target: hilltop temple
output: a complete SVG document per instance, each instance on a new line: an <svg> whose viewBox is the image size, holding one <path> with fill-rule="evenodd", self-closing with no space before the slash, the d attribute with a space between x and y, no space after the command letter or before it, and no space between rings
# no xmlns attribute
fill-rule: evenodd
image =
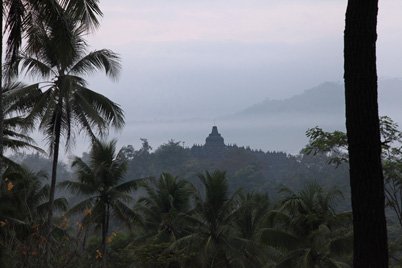
<svg viewBox="0 0 402 268"><path fill-rule="evenodd" d="M224 142L224 139L218 131L217 126L213 126L212 131L206 139L206 140L204 145L193 145L191 149L191 153L196 157L198 158L219 159L225 156L227 152L227 147Z"/></svg>

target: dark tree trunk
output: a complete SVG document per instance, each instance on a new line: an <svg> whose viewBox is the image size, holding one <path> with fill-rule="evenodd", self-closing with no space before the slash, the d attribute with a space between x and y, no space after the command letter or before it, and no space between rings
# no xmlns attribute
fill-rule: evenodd
<svg viewBox="0 0 402 268"><path fill-rule="evenodd" d="M2 94L3 74L3 67L2 69L3 63L2 57L3 53L3 16L1 16L0 28L1 30L0 51L0 181L1 179L0 187L3 182L2 177L2 172L1 172L3 165L3 120L3 107ZM3 14L3 1L1 0L0 3L0 14ZM0 261L3 253L0 248ZM2 265L1 260L0 262Z"/></svg>
<svg viewBox="0 0 402 268"><path fill-rule="evenodd" d="M346 23L344 39L344 65L345 71L344 75L346 104L346 124L349 147L350 169L350 177L352 200L354 235L354 268L388 268L387 234L384 207L384 182L381 163L381 147L379 125L377 95L376 46L377 35L376 31L378 7L378 0L349 0L346 15Z"/></svg>
<svg viewBox="0 0 402 268"><path fill-rule="evenodd" d="M50 268L51 248L51 238L53 222L53 212L55 192L56 181L59 150L61 130L61 124L60 120L57 120L55 128L55 137L53 150L53 154L52 173L50 191L49 196L48 219L48 229L46 237L46 243L45 264L45 268Z"/></svg>
<svg viewBox="0 0 402 268"><path fill-rule="evenodd" d="M3 43L3 16L1 16L1 20L0 24L1 34L0 66L0 179L2 178L3 172L3 162L4 164L3 157L4 146L3 144L4 142L3 133L4 123L3 125L4 120L3 105L3 93L2 95L3 89L3 80L4 82L3 73ZM3 1L0 1L0 14L3 14Z"/></svg>
<svg viewBox="0 0 402 268"><path fill-rule="evenodd" d="M106 239L109 229L109 215L110 213L109 208L109 204L105 203L107 204L104 204L104 217L102 225L102 247L101 251L102 255L102 268L106 268L107 267L106 263L107 259L106 252Z"/></svg>

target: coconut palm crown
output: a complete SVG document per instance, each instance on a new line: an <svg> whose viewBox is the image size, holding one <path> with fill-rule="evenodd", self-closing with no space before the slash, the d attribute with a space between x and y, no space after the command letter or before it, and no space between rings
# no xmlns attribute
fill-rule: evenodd
<svg viewBox="0 0 402 268"><path fill-rule="evenodd" d="M78 21L88 30L96 29L99 25L98 16L103 16L98 6L99 0L8 0L6 1L0 0L0 6L2 17L0 24L3 31L1 35L0 58L0 92L5 84L10 82L12 77L18 74L18 68L12 68L19 65L15 64L19 56L23 41L30 33L38 27L36 23L39 19L44 23L51 25L58 30L53 32L54 38L58 39L59 43L70 44L71 48L74 47L70 33L71 31L69 22L65 14ZM3 94L0 94L0 172L3 172L3 117ZM6 43L6 53L4 57L7 64L3 64L3 43ZM7 73L7 77L3 76Z"/></svg>
<svg viewBox="0 0 402 268"><path fill-rule="evenodd" d="M39 129L43 131L49 142L51 152L55 149L56 135L64 136L67 147L74 136L74 126L78 133L83 132L91 137L95 137L94 128L100 136L108 133L109 124L118 129L122 128L124 124L124 117L122 109L115 103L104 96L93 91L87 87L87 83L82 76L88 75L100 70L104 70L107 76L113 79L117 78L121 68L119 56L111 50L103 49L87 53L87 44L84 38L86 27L76 22L71 22L73 29L71 33L74 45L60 43L53 33L58 30L37 21L38 25L30 33L25 49L25 53L21 54L15 64L35 79L42 78L43 82L35 84L43 93L36 97L35 104L30 111L27 119L33 122L39 121Z"/></svg>

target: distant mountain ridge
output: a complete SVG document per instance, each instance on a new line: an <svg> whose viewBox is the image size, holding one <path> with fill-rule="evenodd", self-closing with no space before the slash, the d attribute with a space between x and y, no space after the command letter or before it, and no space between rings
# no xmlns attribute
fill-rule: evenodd
<svg viewBox="0 0 402 268"><path fill-rule="evenodd" d="M235 116L261 115L286 113L295 114L314 114L318 113L323 114L344 114L345 109L344 100L344 88L342 84L333 82L327 82L310 89L306 90L302 93L283 100L266 100L260 103L258 103L239 112L234 115Z"/></svg>
<svg viewBox="0 0 402 268"><path fill-rule="evenodd" d="M307 90L302 93L283 100L275 100L267 99L244 109L236 113L222 118L238 118L252 116L264 116L285 114L308 115L317 115L315 114L325 115L344 116L345 111L344 88L343 83L331 82L326 82ZM399 112L402 102L402 79L397 78L378 79L378 95L380 110L380 115L386 115L399 117Z"/></svg>

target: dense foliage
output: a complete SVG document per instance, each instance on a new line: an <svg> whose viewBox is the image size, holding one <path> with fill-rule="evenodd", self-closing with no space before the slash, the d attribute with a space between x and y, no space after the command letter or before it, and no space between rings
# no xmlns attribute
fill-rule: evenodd
<svg viewBox="0 0 402 268"><path fill-rule="evenodd" d="M102 171L107 162L96 162L94 153L101 154L95 148L100 145L95 145L90 158L86 163L79 157L73 163L75 172L72 180L63 181L62 185L89 197L77 203L58 217L57 222L60 233L54 234L55 242L52 263L69 267L95 267L104 261L103 267L274 267L282 267L288 261L299 263L308 251L311 259L306 267L327 267L327 262L350 264L351 250L349 236L351 229L351 220L348 213L337 213L336 206L343 197L340 191L333 188L327 189L314 182L305 185L303 190L295 192L283 186L278 196L278 202L272 202L264 192L253 192L245 193L240 189L231 191L226 173L219 171L198 173L197 180L201 186L197 188L187 180L164 172L158 178L149 178L113 186L121 178L122 166L127 160L114 160L120 172L110 172ZM18 254L18 249L11 244L4 244L10 252L14 252L12 264L16 266L23 262L28 267L38 267L44 251L41 240L27 241L18 236L18 226L13 222L18 220L23 224L22 219L2 218L4 239L11 236L20 246L29 247L36 257L28 257ZM39 236L33 226L39 230L46 228L46 222L35 221L26 223L27 232L26 237ZM2 191L8 195L18 194L16 177L6 179L15 186ZM131 186L140 186L140 190L127 197L122 191L129 191ZM131 197L139 196L136 202L130 202ZM328 247L327 251L321 252L322 245ZM32 207L33 213L37 213L37 207ZM118 159L111 154L108 159ZM1 215L8 215L4 209ZM103 195L110 191L114 194ZM107 231L102 225L109 226ZM72 196L69 201L75 200Z"/></svg>
<svg viewBox="0 0 402 268"><path fill-rule="evenodd" d="M120 268L251 267L279 268L284 267L351 267L353 255L348 167L346 149L347 139L343 132L328 133L317 127L307 131L311 143L296 156L280 152L265 152L233 145L220 147L220 152L202 146L184 147L180 141L171 140L153 150L147 139L142 139L142 147L136 150L130 144L117 151L115 140L108 142L103 140L111 127L120 128L124 126L124 114L118 104L88 88L85 76L101 69L111 78L116 78L120 70L119 55L109 50L103 49L88 53L84 36L99 26L98 16L102 15L97 0L76 1L2 1L5 31L8 35L6 65L1 66L8 79L3 79L0 103L0 252L0 267L99 267ZM401 169L402 151L394 144L402 141L402 135L390 118L383 118L380 125L383 136L383 159L389 221L390 247L393 267L401 267L402 189ZM64 140L67 150L77 134L88 134L92 146L91 151L73 159L71 164L59 161L59 148ZM28 133L35 129L41 130L49 146L48 154L37 146ZM37 83L27 86L17 82L20 72L30 74ZM15 153L6 160L2 156L3 147ZM26 148L37 150L35 154L25 154L19 150Z"/></svg>
<svg viewBox="0 0 402 268"><path fill-rule="evenodd" d="M55 220L63 233L59 235L65 247L54 247L52 262L67 267L81 265L90 267L102 264L107 267L264 267L282 267L287 261L296 262L301 253L311 252L311 258L322 258L321 265L327 265L328 261L350 264L351 249L350 245L351 220L349 214L341 211L348 210L347 188L343 189L344 194L335 186L347 181L347 165L343 164L336 168L325 163L331 159L324 155L311 156L303 154L293 156L282 153L255 151L241 147L231 147L225 157L219 160L206 158L200 159L192 155L189 148L183 148L178 142L170 141L153 151L144 138L142 148L136 150L130 146L123 147L116 155L115 141L109 144L95 142L90 153L74 159L71 169L64 165L60 166L61 181L58 195L68 198L70 208ZM21 163L32 164L32 168L50 170L50 161L38 154L28 154L16 153L11 158ZM319 253L314 251L318 241L328 246L328 251ZM154 175L165 167L167 162L173 174L188 174L177 176L164 172ZM228 167L226 172L217 171L209 172L204 170L215 170L224 165ZM73 254L67 258L55 259L66 253ZM44 253L42 247L34 253L40 255ZM73 194L65 191L67 186ZM166 156L163 163L160 155ZM138 191L127 194L138 187ZM333 248L338 244L341 248Z"/></svg>

